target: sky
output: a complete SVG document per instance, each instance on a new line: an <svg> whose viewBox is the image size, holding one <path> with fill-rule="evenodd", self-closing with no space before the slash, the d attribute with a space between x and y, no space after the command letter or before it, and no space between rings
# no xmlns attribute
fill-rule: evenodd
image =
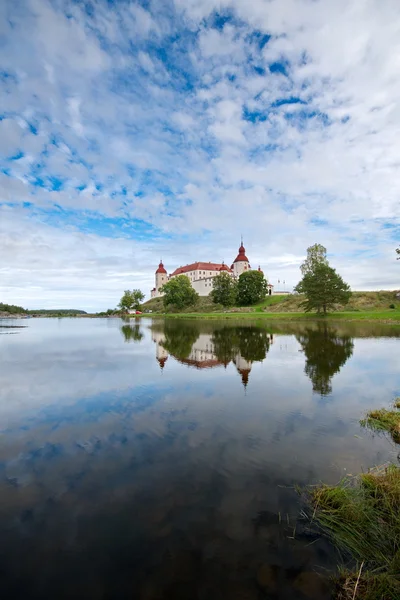
<svg viewBox="0 0 400 600"><path fill-rule="evenodd" d="M233 262L242 236L252 267L260 266L272 284L290 289L301 279L299 267L309 246L317 242L326 246L330 262L354 290L399 289L400 267L394 252L400 240L400 7L398 0L122 0L73 1L63 0L2 0L0 8L0 301L36 308L76 308L93 311L116 307L124 289L141 288L148 297L160 257L169 271L194 261Z"/></svg>

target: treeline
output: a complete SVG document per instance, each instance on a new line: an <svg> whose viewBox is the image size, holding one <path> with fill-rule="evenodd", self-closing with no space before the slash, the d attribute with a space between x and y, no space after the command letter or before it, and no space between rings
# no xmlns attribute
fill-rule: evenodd
<svg viewBox="0 0 400 600"><path fill-rule="evenodd" d="M24 308L16 305L12 305L0 302L0 312L6 312L12 314L26 314L29 312Z"/></svg>
<svg viewBox="0 0 400 600"><path fill-rule="evenodd" d="M39 315L74 315L87 314L86 311L74 309L45 309L29 310L19 306L0 302L0 312L5 312L11 314Z"/></svg>
<svg viewBox="0 0 400 600"><path fill-rule="evenodd" d="M82 310L72 309L40 309L36 310L32 310L26 311L28 314L53 315L70 315L87 314L87 312Z"/></svg>

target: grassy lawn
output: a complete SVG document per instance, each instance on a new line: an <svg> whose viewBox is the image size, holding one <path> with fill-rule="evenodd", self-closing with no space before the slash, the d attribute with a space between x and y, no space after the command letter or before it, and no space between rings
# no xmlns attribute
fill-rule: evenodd
<svg viewBox="0 0 400 600"><path fill-rule="evenodd" d="M142 317L149 317L160 316L170 318L225 319L246 318L244 319L260 318L264 320L308 321L306 320L323 322L330 321L376 321L393 324L400 324L400 311L391 310L386 311L340 312L329 313L326 317L318 316L314 313L272 312L251 311L245 312L240 311L234 312L201 312L161 313L143 314Z"/></svg>
<svg viewBox="0 0 400 600"><path fill-rule="evenodd" d="M164 313L163 300L159 298L148 301L143 305L143 310L152 310L152 316L161 314L170 318L249 318L253 317L275 320L319 320L376 321L400 324L400 302L396 297L396 291L378 291L376 292L353 292L350 302L344 309L339 306L326 317L321 317L313 313L304 313L301 303L303 299L301 295L296 294L267 296L264 300L251 307L238 307L225 310L222 306L213 304L209 297L200 297L197 307L176 313Z"/></svg>

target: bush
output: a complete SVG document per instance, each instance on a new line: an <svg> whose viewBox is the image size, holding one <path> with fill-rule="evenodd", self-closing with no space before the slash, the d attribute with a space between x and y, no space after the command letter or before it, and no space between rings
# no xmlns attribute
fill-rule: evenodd
<svg viewBox="0 0 400 600"><path fill-rule="evenodd" d="M390 310L391 309L395 309L396 308L394 304L393 303L389 305Z"/></svg>

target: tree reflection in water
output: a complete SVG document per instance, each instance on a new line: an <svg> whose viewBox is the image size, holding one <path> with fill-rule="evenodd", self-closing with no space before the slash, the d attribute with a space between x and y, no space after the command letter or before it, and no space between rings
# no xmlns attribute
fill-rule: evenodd
<svg viewBox="0 0 400 600"><path fill-rule="evenodd" d="M353 339L347 335L339 334L337 330L324 323L319 325L317 329L307 328L295 336L301 345L306 357L305 372L311 380L313 387L313 391L325 396L332 392L331 379L336 374L352 355L354 346Z"/></svg>
<svg viewBox="0 0 400 600"><path fill-rule="evenodd" d="M171 321L167 320L163 323L155 323L152 327L152 339L157 344L156 351L156 358L163 369L169 353L175 357L179 362L198 369L205 369L228 365L232 361L241 376L243 386L247 385L253 361L264 361L273 339L273 335L263 329L252 324L244 325L229 325L208 321L199 322Z"/></svg>
<svg viewBox="0 0 400 600"><path fill-rule="evenodd" d="M214 351L218 359L222 362L227 363L234 359L239 354L245 360L250 362L257 361L263 361L266 357L273 339L271 334L261 328L245 326L237 326L233 327L225 327L221 329L217 329L212 336L212 341L214 345Z"/></svg>
<svg viewBox="0 0 400 600"><path fill-rule="evenodd" d="M140 326L139 324L130 325L126 324L121 327L121 331L124 337L126 343L127 342L139 342L143 339L144 335L141 331Z"/></svg>
<svg viewBox="0 0 400 600"><path fill-rule="evenodd" d="M169 353L179 358L184 359L190 355L193 346L196 342L200 334L199 328L190 323L180 323L172 321L166 321L163 329L164 339L161 343L162 347Z"/></svg>

